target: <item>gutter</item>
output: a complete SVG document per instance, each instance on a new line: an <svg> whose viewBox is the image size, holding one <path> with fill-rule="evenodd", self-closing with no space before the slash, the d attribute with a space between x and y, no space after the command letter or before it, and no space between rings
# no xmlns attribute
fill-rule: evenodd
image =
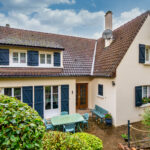
<svg viewBox="0 0 150 150"><path fill-rule="evenodd" d="M94 71L95 59L97 46L97 42L96 40L95 45L93 57L93 59L91 71L91 76L92 76Z"/></svg>

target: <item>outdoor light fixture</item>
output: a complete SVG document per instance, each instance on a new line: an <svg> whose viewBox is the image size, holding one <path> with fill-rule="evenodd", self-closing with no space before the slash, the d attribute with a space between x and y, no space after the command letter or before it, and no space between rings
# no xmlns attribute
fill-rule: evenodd
<svg viewBox="0 0 150 150"><path fill-rule="evenodd" d="M115 86L115 81L112 81L112 86Z"/></svg>

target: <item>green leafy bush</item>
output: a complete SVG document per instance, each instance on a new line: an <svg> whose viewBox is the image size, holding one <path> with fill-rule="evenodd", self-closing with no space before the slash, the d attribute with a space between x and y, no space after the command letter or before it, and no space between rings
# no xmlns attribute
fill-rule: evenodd
<svg viewBox="0 0 150 150"><path fill-rule="evenodd" d="M148 109L145 109L143 116L143 122L147 127L148 125L149 130L150 128L150 108L146 108Z"/></svg>
<svg viewBox="0 0 150 150"><path fill-rule="evenodd" d="M66 133L54 131L49 131L51 132L46 132L43 139L43 149L46 150L91 150L88 146L85 141L80 140L79 137L70 136L72 135L70 133Z"/></svg>
<svg viewBox="0 0 150 150"><path fill-rule="evenodd" d="M41 147L42 142L41 142L45 131L45 127L40 116L39 117L38 113L29 106L27 104L23 103L16 99L11 97L1 95L0 98L0 149L40 149Z"/></svg>
<svg viewBox="0 0 150 150"><path fill-rule="evenodd" d="M102 141L97 137L93 135L85 133L77 133L73 134L60 132L52 131L45 133L45 135L43 139L43 149L46 150L102 150L103 146L102 145Z"/></svg>
<svg viewBox="0 0 150 150"><path fill-rule="evenodd" d="M85 141L85 143L89 146L87 147L91 148L91 150L102 150L103 149L103 145L101 140L97 137L94 135L82 132L83 133L77 133L71 136L73 136L78 137L81 141Z"/></svg>

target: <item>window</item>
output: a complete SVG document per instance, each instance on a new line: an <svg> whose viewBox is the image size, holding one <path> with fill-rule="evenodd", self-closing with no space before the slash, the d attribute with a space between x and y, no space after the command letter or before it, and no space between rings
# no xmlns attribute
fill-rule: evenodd
<svg viewBox="0 0 150 150"><path fill-rule="evenodd" d="M51 64L51 55L49 54L47 54L47 64Z"/></svg>
<svg viewBox="0 0 150 150"><path fill-rule="evenodd" d="M19 53L15 52L13 54L13 63L18 63L19 57L18 59L18 54Z"/></svg>
<svg viewBox="0 0 150 150"><path fill-rule="evenodd" d="M5 88L4 91L4 95L11 96L12 96L12 88Z"/></svg>
<svg viewBox="0 0 150 150"><path fill-rule="evenodd" d="M150 49L146 48L145 55L145 57L146 63L150 63Z"/></svg>
<svg viewBox="0 0 150 150"><path fill-rule="evenodd" d="M26 64L26 53L24 52L13 52L12 57L12 62L15 64Z"/></svg>
<svg viewBox="0 0 150 150"><path fill-rule="evenodd" d="M23 99L22 98L21 93L21 88L4 88L4 95L5 95L17 98L19 100Z"/></svg>
<svg viewBox="0 0 150 150"><path fill-rule="evenodd" d="M20 53L20 63L26 63L26 53Z"/></svg>
<svg viewBox="0 0 150 150"><path fill-rule="evenodd" d="M103 86L104 85L100 84L98 86L98 94L99 96L103 96Z"/></svg>
<svg viewBox="0 0 150 150"><path fill-rule="evenodd" d="M45 64L45 54L40 54L40 64Z"/></svg>
<svg viewBox="0 0 150 150"><path fill-rule="evenodd" d="M58 104L59 100L58 102L59 96L59 92L58 88L59 90L58 86L48 86L46 87L45 88L45 110L56 109L58 109Z"/></svg>
<svg viewBox="0 0 150 150"><path fill-rule="evenodd" d="M51 54L49 54L43 53L45 54L40 54L40 65L42 65L46 67L50 67L51 61Z"/></svg>
<svg viewBox="0 0 150 150"><path fill-rule="evenodd" d="M143 104L150 103L150 86L143 86L142 89L142 102Z"/></svg>

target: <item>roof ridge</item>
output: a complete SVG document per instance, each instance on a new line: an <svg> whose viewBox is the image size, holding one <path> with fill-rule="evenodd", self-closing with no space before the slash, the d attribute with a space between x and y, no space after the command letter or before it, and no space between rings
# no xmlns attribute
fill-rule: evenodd
<svg viewBox="0 0 150 150"><path fill-rule="evenodd" d="M24 29L20 28L9 27L10 30L11 29L22 31L32 32L35 33L46 34L51 35L49 34L54 35L56 35L68 37L76 38L90 40L95 40L95 41L97 40L93 38L89 38L77 36L68 35L62 34L52 33L48 32L36 31L28 29ZM8 28L8 27L2 26L0 25L1 28Z"/></svg>

